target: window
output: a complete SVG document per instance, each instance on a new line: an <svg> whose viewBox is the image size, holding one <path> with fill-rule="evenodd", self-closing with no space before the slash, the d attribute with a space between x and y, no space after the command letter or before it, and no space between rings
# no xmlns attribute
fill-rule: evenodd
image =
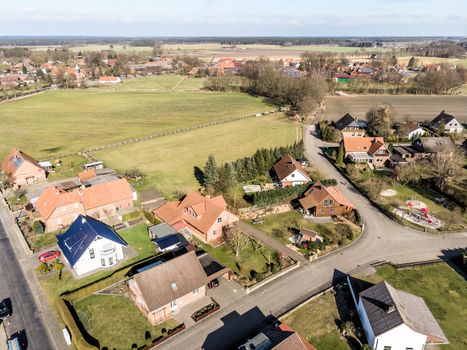
<svg viewBox="0 0 467 350"><path fill-rule="evenodd" d="M170 304L172 308L175 308L177 305L177 300L174 300L173 302L172 300Z"/></svg>
<svg viewBox="0 0 467 350"><path fill-rule="evenodd" d="M291 177L295 177L295 174L293 173L292 172Z"/></svg>
<svg viewBox="0 0 467 350"><path fill-rule="evenodd" d="M214 235L216 235L216 230L213 230L212 233Z"/></svg>
<svg viewBox="0 0 467 350"><path fill-rule="evenodd" d="M101 258L101 266L105 266L104 267L106 266L105 261L105 259L103 258Z"/></svg>
<svg viewBox="0 0 467 350"><path fill-rule="evenodd" d="M325 215L326 211L324 208L322 209L321 210L321 214L324 215Z"/></svg>
<svg viewBox="0 0 467 350"><path fill-rule="evenodd" d="M175 282L171 283L171 289L175 291L176 289L177 291L177 286Z"/></svg>
<svg viewBox="0 0 467 350"><path fill-rule="evenodd" d="M113 257L109 257L109 265L113 265L114 263L114 258Z"/></svg>
<svg viewBox="0 0 467 350"><path fill-rule="evenodd" d="M197 288L193 290L193 295L197 295L199 293L199 289Z"/></svg>
<svg viewBox="0 0 467 350"><path fill-rule="evenodd" d="M330 214L333 215L334 213L334 208L330 208Z"/></svg>
<svg viewBox="0 0 467 350"><path fill-rule="evenodd" d="M221 223L222 222L222 218L220 216L217 220L218 223Z"/></svg>
<svg viewBox="0 0 467 350"><path fill-rule="evenodd" d="M413 350L413 347L406 347L406 350Z"/></svg>
<svg viewBox="0 0 467 350"><path fill-rule="evenodd" d="M93 248L90 248L89 250L90 258L93 259L95 258L95 253Z"/></svg>
<svg viewBox="0 0 467 350"><path fill-rule="evenodd" d="M382 350L391 350L392 347L390 346L384 346L384 349Z"/></svg>

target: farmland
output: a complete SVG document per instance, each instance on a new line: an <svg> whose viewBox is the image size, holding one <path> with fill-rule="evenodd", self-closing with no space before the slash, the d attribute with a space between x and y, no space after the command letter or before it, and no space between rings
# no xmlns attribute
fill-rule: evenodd
<svg viewBox="0 0 467 350"><path fill-rule="evenodd" d="M196 56L203 58L222 57L251 58L256 58L262 56L266 56L272 59L277 59L289 57L299 57L301 53L306 51L321 52L327 52L339 54L345 54L355 56L364 57L368 56L368 53L375 52L389 51L389 49L379 48L365 48L364 50L354 47L345 47L334 45L301 45L287 46L260 44L240 44L235 47L224 46L220 43L211 42L213 43L184 43L164 44L162 47L164 54L172 56L185 54ZM115 44L111 50L122 53L130 53L134 52L141 53L150 53L153 47L135 47L128 45ZM104 45L94 44L90 45L73 47L71 49L76 52L85 52L103 50L110 50L110 45Z"/></svg>
<svg viewBox="0 0 467 350"><path fill-rule="evenodd" d="M241 93L215 93L199 90L204 80L186 79L172 75L140 78L125 83L117 87L92 88L80 90L57 90L0 105L0 117L2 121L0 152L0 158L4 156L12 146L16 146L38 158L43 158L130 138L152 134L162 131L166 131L226 118L240 116L271 110L272 106L266 103L262 99ZM187 88L190 92L178 90Z"/></svg>
<svg viewBox="0 0 467 350"><path fill-rule="evenodd" d="M343 116L345 113L349 113L356 117L363 119L369 108L379 103L389 103L395 109L395 121L404 121L407 117L413 120L421 121L430 120L437 116L442 109L448 113L457 116L461 122L467 122L467 96L406 96L384 95L361 95L359 96L350 96L340 97L334 96L326 98L326 109L324 118L330 120L336 120Z"/></svg>
<svg viewBox="0 0 467 350"><path fill-rule="evenodd" d="M148 175L146 186L152 185L165 194L170 196L179 191L195 190L201 186L194 175L194 166L203 168L210 153L214 155L218 163L222 163L253 154L258 148L267 147L274 147L294 143L301 134L295 125L282 119L271 117L259 117L254 119L242 120L210 127L130 145L115 149L96 152L95 156L103 161L109 166L119 170L137 168Z"/></svg>

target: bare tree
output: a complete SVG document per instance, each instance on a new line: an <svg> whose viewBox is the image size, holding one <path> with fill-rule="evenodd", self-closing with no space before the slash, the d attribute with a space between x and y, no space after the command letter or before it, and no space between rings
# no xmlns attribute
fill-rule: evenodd
<svg viewBox="0 0 467 350"><path fill-rule="evenodd" d="M223 233L226 244L230 247L237 257L238 257L241 251L246 245L249 241L248 237L243 233L241 232L239 226L234 226L236 227L230 227L225 229Z"/></svg>
<svg viewBox="0 0 467 350"><path fill-rule="evenodd" d="M455 176L459 173L462 168L463 162L463 158L461 154L457 151L453 152L448 151L444 151L436 154L431 158L431 162L432 168L435 174L436 185L440 190L444 190L445 185L447 180L451 177Z"/></svg>
<svg viewBox="0 0 467 350"><path fill-rule="evenodd" d="M430 177L431 173L429 164L422 162L414 162L414 163L403 165L397 165L394 169L394 173L396 180L400 182L404 185L408 183L416 183L423 179Z"/></svg>
<svg viewBox="0 0 467 350"><path fill-rule="evenodd" d="M382 104L375 107L371 107L367 113L366 118L368 129L372 135L377 136L381 136L386 137L390 135L391 131L391 126L393 118L394 113L393 109L390 105L386 104Z"/></svg>

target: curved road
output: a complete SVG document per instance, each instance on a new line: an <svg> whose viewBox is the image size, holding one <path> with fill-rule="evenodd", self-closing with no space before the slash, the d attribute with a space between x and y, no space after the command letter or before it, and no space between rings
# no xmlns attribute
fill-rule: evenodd
<svg viewBox="0 0 467 350"><path fill-rule="evenodd" d="M420 232L403 226L389 219L380 212L350 184L343 185L339 183L338 187L357 207L365 224L365 231L359 240L341 251L329 255L308 264L304 264L299 268L281 277L243 298L223 307L220 311L164 343L157 349L227 349L249 335L264 322L264 317L270 315L279 316L313 295L331 285L333 278L343 273L371 273L372 269L370 264L383 260L399 263L427 260L450 254L467 246L467 232L443 234L432 234ZM340 174L321 154L320 148L325 144L310 134L309 127L305 127L304 136L307 157L315 167L327 176L336 179L340 182L347 182Z"/></svg>

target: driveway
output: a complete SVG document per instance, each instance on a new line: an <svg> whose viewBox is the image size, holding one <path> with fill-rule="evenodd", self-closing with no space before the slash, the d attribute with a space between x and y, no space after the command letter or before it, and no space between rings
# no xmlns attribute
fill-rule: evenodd
<svg viewBox="0 0 467 350"><path fill-rule="evenodd" d="M263 325L267 315L279 316L318 292L330 286L333 280L345 273L372 273L371 264L382 260L397 263L421 261L455 254L467 246L467 232L443 234L428 234L405 227L389 219L380 212L350 184L343 185L339 182L338 187L358 208L365 224L365 229L360 239L350 246L302 266L273 281L239 300L234 300L204 322L199 323L159 346L158 349L227 349L253 333ZM326 176L343 182L347 182L339 173L321 154L319 147L323 146L322 142L311 135L305 127L305 137L306 157Z"/></svg>

